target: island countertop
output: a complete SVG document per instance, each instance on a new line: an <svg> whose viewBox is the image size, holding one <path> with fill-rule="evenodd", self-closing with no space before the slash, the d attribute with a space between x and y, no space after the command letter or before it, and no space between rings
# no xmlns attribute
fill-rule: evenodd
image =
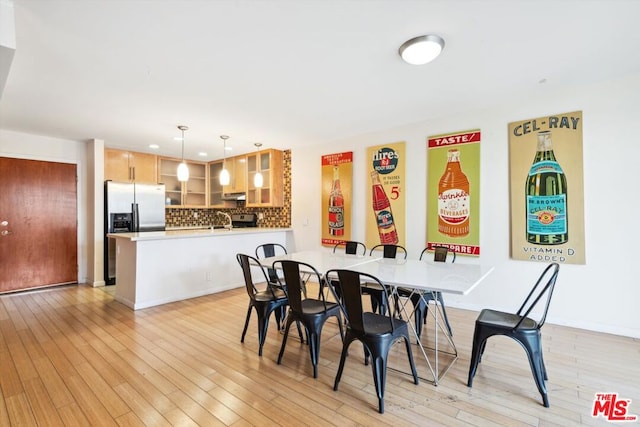
<svg viewBox="0 0 640 427"><path fill-rule="evenodd" d="M205 295L245 286L242 271L236 259L236 253L243 253L253 255L258 245L269 242L278 243L290 248L293 243L292 228L235 228L230 231L223 229L188 229L133 233L114 233L107 236L116 240L116 286L115 299L133 309L141 309L167 303Z"/></svg>
<svg viewBox="0 0 640 427"><path fill-rule="evenodd" d="M292 228L276 228L254 227L248 227L244 228L234 228L230 230L224 229L197 228L185 229L169 229L165 231L137 232L125 233L111 233L106 236L117 239L123 239L131 241L141 241L158 240L177 239L192 238L213 237L239 235L252 234L259 234L292 231Z"/></svg>

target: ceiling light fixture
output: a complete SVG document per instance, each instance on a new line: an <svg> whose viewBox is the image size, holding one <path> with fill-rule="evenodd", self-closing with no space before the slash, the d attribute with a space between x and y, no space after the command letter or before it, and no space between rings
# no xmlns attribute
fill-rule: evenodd
<svg viewBox="0 0 640 427"><path fill-rule="evenodd" d="M399 53L404 61L412 65L422 65L430 62L440 55L441 52L444 48L444 40L439 36L430 34L416 37L409 40L402 44L399 49Z"/></svg>
<svg viewBox="0 0 640 427"><path fill-rule="evenodd" d="M184 160L184 132L189 129L187 126L179 125L181 126L177 126L180 131L181 129L182 135L182 162L178 165L177 172L177 177L179 182L185 182L189 180L189 170L187 165Z"/></svg>
<svg viewBox="0 0 640 427"><path fill-rule="evenodd" d="M263 186L263 182L264 182L263 176L260 171L257 171L255 175L254 176L254 185L256 188L260 188ZM260 148L262 145L262 143L254 143L254 146L256 146L258 151L257 156L257 165L261 165L260 158Z"/></svg>
<svg viewBox="0 0 640 427"><path fill-rule="evenodd" d="M230 181L230 176L229 172L226 168L226 141L230 137L226 135L221 135L220 137L223 141L224 147L223 154L224 152L223 163L223 167L220 173L219 177L220 185L224 186L229 185Z"/></svg>

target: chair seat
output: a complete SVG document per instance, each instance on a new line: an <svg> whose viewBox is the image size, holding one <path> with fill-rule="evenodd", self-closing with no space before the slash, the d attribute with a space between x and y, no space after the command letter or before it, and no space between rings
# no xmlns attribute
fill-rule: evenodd
<svg viewBox="0 0 640 427"><path fill-rule="evenodd" d="M328 311L332 311L340 306L336 303L328 302L324 303L323 301L314 299L306 299L301 301L302 309L303 313L308 315L325 313L323 312Z"/></svg>
<svg viewBox="0 0 640 427"><path fill-rule="evenodd" d="M269 290L259 291L254 294L255 300L261 302L274 301L282 299L286 299L286 295L283 290L275 288L274 287L273 291Z"/></svg>
<svg viewBox="0 0 640 427"><path fill-rule="evenodd" d="M363 320L365 331L365 336L387 334L391 334L389 316L366 312L363 315ZM394 318L392 320L394 330L400 330L403 328L407 328L406 322L400 319Z"/></svg>
<svg viewBox="0 0 640 427"><path fill-rule="evenodd" d="M513 329L522 317L515 314L488 309L483 309L477 319L476 322L496 328L507 329ZM525 318L519 328L520 330L537 329L538 325L536 321L530 318Z"/></svg>

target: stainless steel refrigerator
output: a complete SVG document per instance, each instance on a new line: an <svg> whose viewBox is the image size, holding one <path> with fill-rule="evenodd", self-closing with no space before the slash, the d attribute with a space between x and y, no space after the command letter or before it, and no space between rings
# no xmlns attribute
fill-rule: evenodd
<svg viewBox="0 0 640 427"><path fill-rule="evenodd" d="M107 180L104 187L105 207L105 223L104 274L106 284L110 285L115 284L116 259L115 252L115 239L105 237L107 233L165 231L165 184L147 184L115 182Z"/></svg>

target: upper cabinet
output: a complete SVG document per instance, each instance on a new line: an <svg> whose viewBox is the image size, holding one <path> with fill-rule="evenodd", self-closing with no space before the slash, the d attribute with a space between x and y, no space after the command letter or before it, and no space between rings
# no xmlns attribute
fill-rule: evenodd
<svg viewBox="0 0 640 427"><path fill-rule="evenodd" d="M207 180L208 174L206 163L186 161L189 171L189 180L185 182L178 181L177 176L177 168L181 161L180 159L168 158L159 158L159 165L160 170L159 177L159 182L164 183L167 201L167 205L185 207L207 207Z"/></svg>
<svg viewBox="0 0 640 427"><path fill-rule="evenodd" d="M223 199L223 187L220 183L219 176L221 171L223 167L223 160L218 160L220 161L215 161L208 164L209 172L209 205L212 207L225 207L225 202Z"/></svg>
<svg viewBox="0 0 640 427"><path fill-rule="evenodd" d="M223 187L223 193L244 193L247 189L246 180L247 182L247 161L246 156L242 155L243 156L237 156L226 159L226 166L230 176L230 184Z"/></svg>
<svg viewBox="0 0 640 427"><path fill-rule="evenodd" d="M110 180L124 182L157 183L157 156L152 154L134 152L112 149L104 149L104 156L105 161L104 170L105 180Z"/></svg>
<svg viewBox="0 0 640 427"><path fill-rule="evenodd" d="M275 149L271 149L252 154L246 156L247 176L247 190L246 207L281 207L284 203L284 181L283 158L283 152ZM254 181L255 176L259 171L263 177L263 186L259 188L255 188Z"/></svg>

